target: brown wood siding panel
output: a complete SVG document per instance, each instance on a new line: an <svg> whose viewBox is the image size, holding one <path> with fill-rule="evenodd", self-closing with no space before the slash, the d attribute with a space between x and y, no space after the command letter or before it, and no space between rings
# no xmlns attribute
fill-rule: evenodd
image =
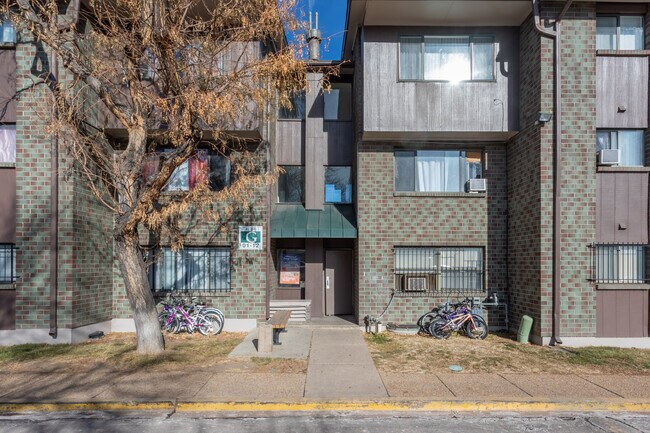
<svg viewBox="0 0 650 433"><path fill-rule="evenodd" d="M323 246L323 239L305 239L305 299L311 300L311 313L312 317L322 317L324 314L323 270L324 271L323 263L324 259Z"/></svg>
<svg viewBox="0 0 650 433"><path fill-rule="evenodd" d="M276 287L276 293L275 300L301 300L301 288L294 288Z"/></svg>
<svg viewBox="0 0 650 433"><path fill-rule="evenodd" d="M324 115L323 96L320 86L320 80L323 74L315 73L308 73L308 90L306 96L305 147L305 205L306 209L322 210L324 198L324 164L327 152L324 139L325 137L323 115Z"/></svg>
<svg viewBox="0 0 650 433"><path fill-rule="evenodd" d="M7 123L16 123L16 104L15 100L16 88L16 69L15 50L11 49L0 49L0 122Z"/></svg>
<svg viewBox="0 0 650 433"><path fill-rule="evenodd" d="M648 124L648 57L617 57L597 56L597 128L646 128ZM619 112L618 107L625 107L625 112Z"/></svg>
<svg viewBox="0 0 650 433"><path fill-rule="evenodd" d="M327 152L324 165L340 165L351 166L353 162L354 148L354 134L352 122L344 121L325 121L323 126L325 131L327 144Z"/></svg>
<svg viewBox="0 0 650 433"><path fill-rule="evenodd" d="M16 172L14 168L0 168L0 243L16 243L16 178L15 174Z"/></svg>
<svg viewBox="0 0 650 433"><path fill-rule="evenodd" d="M596 205L597 225L597 243L648 243L648 173L636 173L608 172L597 174L597 201ZM619 226L626 228L619 230Z"/></svg>
<svg viewBox="0 0 650 433"><path fill-rule="evenodd" d="M305 160L304 146L305 138L305 126L304 122L298 121L280 121L276 122L276 138L277 160L277 165L305 165Z"/></svg>
<svg viewBox="0 0 650 433"><path fill-rule="evenodd" d="M363 109L364 132L389 131L419 132L432 131L489 131L496 132L517 130L519 125L518 100L519 61L518 56L518 29L513 27L436 28L426 27L364 27ZM495 36L497 61L495 67L497 80L486 82L463 82L455 84L440 82L400 82L398 77L399 35L435 35L459 35L486 34Z"/></svg>
<svg viewBox="0 0 650 433"><path fill-rule="evenodd" d="M15 290L0 290L0 330L15 330L15 308L16 294Z"/></svg>
<svg viewBox="0 0 650 433"><path fill-rule="evenodd" d="M601 290L597 292L597 337L614 337L621 338L644 337L648 337L648 312L649 308L648 295L648 290Z"/></svg>

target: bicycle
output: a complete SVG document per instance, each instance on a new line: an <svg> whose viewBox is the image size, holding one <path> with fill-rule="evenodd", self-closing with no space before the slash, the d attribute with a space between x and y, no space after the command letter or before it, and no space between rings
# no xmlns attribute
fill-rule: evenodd
<svg viewBox="0 0 650 433"><path fill-rule="evenodd" d="M191 333L196 329L203 335L214 335L219 334L222 330L226 319L222 311L216 308L208 308L197 302L197 298L192 298L191 302L187 302L184 298L176 298L171 294L159 303L165 308L159 313L158 318L161 330L174 333L178 333L184 329Z"/></svg>
<svg viewBox="0 0 650 433"><path fill-rule="evenodd" d="M453 331L463 331L469 338L476 339L485 339L489 332L488 326L484 319L478 315L474 315L465 301L454 305L456 307L453 311L443 312L440 317L431 322L429 326L429 333L433 336L439 339L447 339Z"/></svg>

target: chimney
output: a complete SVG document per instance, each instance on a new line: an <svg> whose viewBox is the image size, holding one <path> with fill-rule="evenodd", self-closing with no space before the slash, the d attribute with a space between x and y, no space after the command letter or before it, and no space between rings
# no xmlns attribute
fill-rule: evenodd
<svg viewBox="0 0 650 433"><path fill-rule="evenodd" d="M318 30L318 12L315 13L315 27L312 26L312 15L310 11L309 16L309 30L307 34L308 50L309 60L320 60L320 44L322 39L320 30Z"/></svg>

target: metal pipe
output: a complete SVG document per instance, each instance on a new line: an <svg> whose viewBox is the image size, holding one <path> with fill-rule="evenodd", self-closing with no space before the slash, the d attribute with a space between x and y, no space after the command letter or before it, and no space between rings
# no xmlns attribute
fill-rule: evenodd
<svg viewBox="0 0 650 433"><path fill-rule="evenodd" d="M554 22L554 31L546 30L541 24L539 5L539 0L532 0L532 5L536 31L543 36L553 39L554 43L554 104L555 108L554 129L554 165L553 188L553 251L552 270L553 274L552 285L552 333L550 345L563 344L560 336L561 330L561 316L560 312L561 306L561 265L560 261L561 253L561 183L562 139L561 126L562 120L561 97L562 90L561 47L561 21L574 0L567 0L562 10Z"/></svg>
<svg viewBox="0 0 650 433"><path fill-rule="evenodd" d="M58 334L58 255L59 251L58 244L58 238L59 226L58 221L59 211L58 207L59 195L59 177L58 170L59 144L57 134L53 134L51 139L50 190L50 261L49 326L50 324L49 335L55 339ZM50 78L52 89L58 85L58 55L54 49L50 49ZM71 5L72 25L76 25L79 17L79 12L80 0L74 0ZM55 102L53 110L53 117L56 118L59 113Z"/></svg>

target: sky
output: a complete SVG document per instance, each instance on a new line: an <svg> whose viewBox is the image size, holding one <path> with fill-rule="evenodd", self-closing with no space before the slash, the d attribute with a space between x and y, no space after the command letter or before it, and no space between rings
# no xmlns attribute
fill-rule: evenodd
<svg viewBox="0 0 650 433"><path fill-rule="evenodd" d="M347 9L347 0L298 0L299 16L304 16L307 21L310 10L314 15L315 11L319 13L319 28L322 32L321 57L322 60L340 60L343 40ZM295 35L287 34L290 43L294 40Z"/></svg>

